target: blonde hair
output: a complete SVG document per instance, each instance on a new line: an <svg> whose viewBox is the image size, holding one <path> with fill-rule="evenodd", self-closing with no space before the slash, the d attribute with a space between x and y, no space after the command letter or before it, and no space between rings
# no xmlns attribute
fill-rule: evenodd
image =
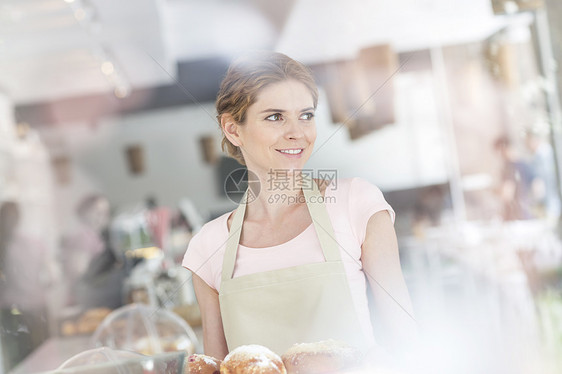
<svg viewBox="0 0 562 374"><path fill-rule="evenodd" d="M216 104L217 118L222 132L221 117L228 112L239 125L244 125L246 118L246 113L249 107L256 102L259 92L268 85L291 79L301 82L308 88L312 96L315 109L318 101L318 90L310 69L301 63L283 54L274 52L260 52L238 58L231 63L221 84L217 97ZM223 130L221 145L222 150L235 159L241 164L246 165L240 148L232 144L225 135Z"/></svg>

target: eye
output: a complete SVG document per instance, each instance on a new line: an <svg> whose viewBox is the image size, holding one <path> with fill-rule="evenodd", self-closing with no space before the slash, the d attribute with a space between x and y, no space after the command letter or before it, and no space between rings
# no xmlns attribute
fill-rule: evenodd
<svg viewBox="0 0 562 374"><path fill-rule="evenodd" d="M282 117L280 113L275 113L265 118L266 120L271 121L278 121L282 119Z"/></svg>
<svg viewBox="0 0 562 374"><path fill-rule="evenodd" d="M300 117L301 120L310 120L314 118L314 113L312 112L305 112L307 113L303 113Z"/></svg>

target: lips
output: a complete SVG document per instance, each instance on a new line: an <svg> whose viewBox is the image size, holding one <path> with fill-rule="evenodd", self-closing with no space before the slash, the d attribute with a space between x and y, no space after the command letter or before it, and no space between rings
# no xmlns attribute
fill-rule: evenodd
<svg viewBox="0 0 562 374"><path fill-rule="evenodd" d="M292 148L290 149L275 149L279 152L285 155L300 155L305 150L302 148Z"/></svg>

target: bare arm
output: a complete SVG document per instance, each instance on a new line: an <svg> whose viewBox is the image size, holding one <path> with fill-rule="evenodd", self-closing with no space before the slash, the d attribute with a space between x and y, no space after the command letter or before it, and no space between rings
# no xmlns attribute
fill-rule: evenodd
<svg viewBox="0 0 562 374"><path fill-rule="evenodd" d="M362 260L363 268L372 290L376 309L384 330L385 340L394 353L398 353L407 347L412 347L417 343L418 335L417 324L414 318L412 305L402 272L400 262L396 234L389 213L385 211L381 211L372 215L368 222L365 241L362 246Z"/></svg>
<svg viewBox="0 0 562 374"><path fill-rule="evenodd" d="M201 312L202 317L204 348L205 354L222 360L227 355L228 351L223 329L220 311L218 293L197 275L193 274L193 283L196 296Z"/></svg>

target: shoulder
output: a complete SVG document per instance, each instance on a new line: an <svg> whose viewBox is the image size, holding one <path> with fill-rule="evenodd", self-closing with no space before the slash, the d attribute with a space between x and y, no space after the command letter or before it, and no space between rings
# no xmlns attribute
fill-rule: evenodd
<svg viewBox="0 0 562 374"><path fill-rule="evenodd" d="M218 254L224 246L228 237L228 233L226 227L226 220L230 212L224 214L204 224L198 232L190 239L182 263L183 266L195 272L210 284L212 283L212 269L215 268L220 261Z"/></svg>
<svg viewBox="0 0 562 374"><path fill-rule="evenodd" d="M355 191L365 191L381 193L382 195L382 192L379 187L375 184L361 177L352 177L354 178L349 178L349 180L350 188L354 190Z"/></svg>
<svg viewBox="0 0 562 374"><path fill-rule="evenodd" d="M230 211L204 224L196 234L192 238L190 241L190 246L209 244L211 244L224 239L223 236L228 235L227 224L227 220L229 216L232 212Z"/></svg>
<svg viewBox="0 0 562 374"><path fill-rule="evenodd" d="M351 177L347 178L340 178L322 179L316 178L315 180L321 192L324 196L329 195L347 196L351 198L359 198L365 195L369 195L372 198L383 198L383 193L377 185L361 177Z"/></svg>
<svg viewBox="0 0 562 374"><path fill-rule="evenodd" d="M314 178L322 194L324 195L327 193L332 195L339 194L344 194L348 193L352 183L353 178Z"/></svg>
<svg viewBox="0 0 562 374"><path fill-rule="evenodd" d="M392 222L395 222L395 213L393 209L386 200L382 191L377 185L361 177L355 177L353 178L349 178L346 182L348 185L348 199L351 212L359 212L359 214L364 214L367 219L379 211L386 210L389 212Z"/></svg>
<svg viewBox="0 0 562 374"><path fill-rule="evenodd" d="M346 194L363 193L380 194L382 197L382 192L378 186L361 177L351 177L347 178L318 179L316 180L322 192L327 191L335 191L336 194Z"/></svg>

